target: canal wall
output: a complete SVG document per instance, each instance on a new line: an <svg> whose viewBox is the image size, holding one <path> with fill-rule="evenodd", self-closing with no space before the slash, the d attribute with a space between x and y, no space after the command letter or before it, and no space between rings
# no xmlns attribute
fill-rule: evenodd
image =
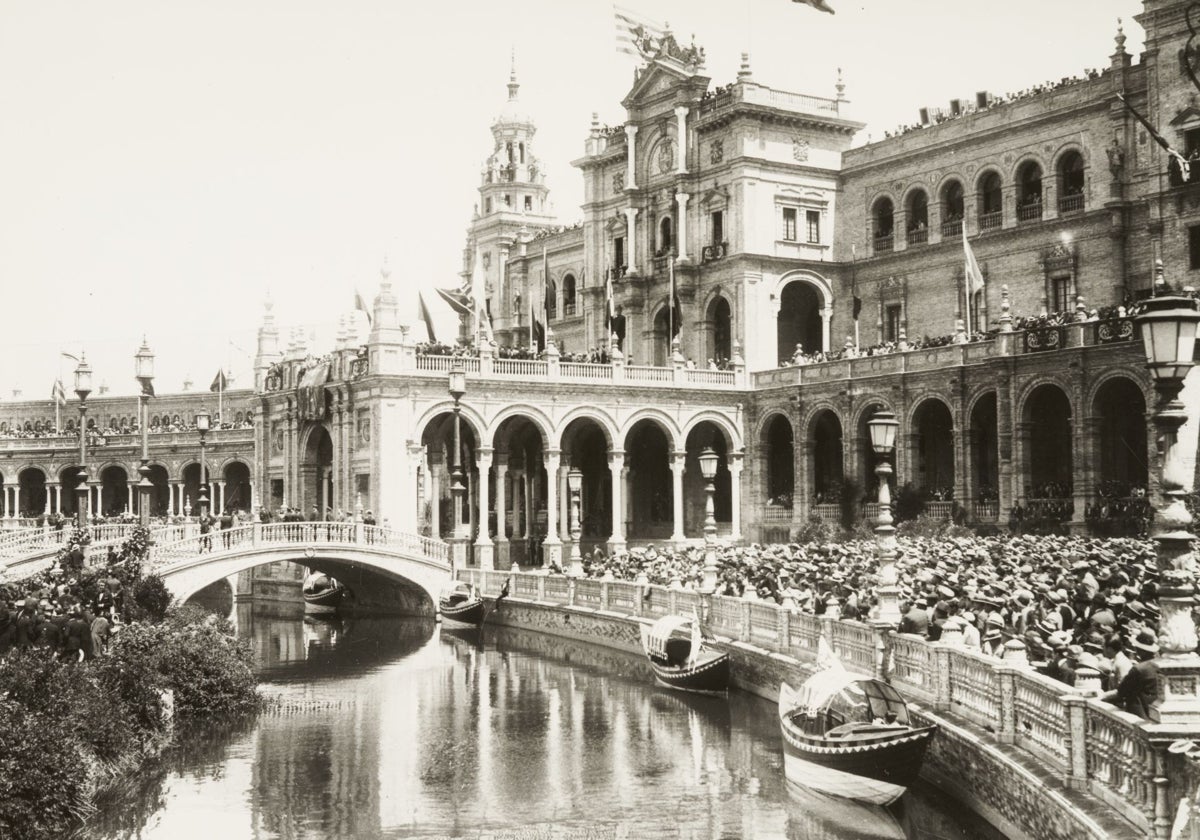
<svg viewBox="0 0 1200 840"><path fill-rule="evenodd" d="M945 703L936 703L939 687L926 685L928 691L910 690L911 674L901 665L902 678L892 680L912 703L917 719L940 726L923 766L923 777L1010 837L1043 840L1117 840L1162 835L1163 821L1139 806L1148 795L1152 803L1163 790L1166 772L1152 779L1147 774L1122 780L1132 805L1106 790L1094 791L1017 743L1002 727L982 725ZM755 618L766 619L765 610L772 610L771 620L783 622L783 638L791 640L787 620L822 620L788 613L773 605L720 597L705 600L693 592L619 582L580 581L526 574L512 576L511 595L487 616L486 623L524 629L640 654L640 627L658 614L706 609L719 646L730 653L734 685L769 700L776 700L780 682L799 684L815 669L815 640L810 651L751 640ZM464 570L458 575L479 584L487 594L495 595L509 574ZM847 629L874 631L865 624L825 620L830 626L822 628L836 649L843 648ZM741 613L744 633L721 635L731 613ZM906 638L927 648L931 660L948 658L933 651L947 647ZM844 649L838 652L851 670L866 670ZM1112 738L1097 726L1084 727L1087 737ZM1081 708L1085 698L1076 698L1063 706ZM1063 729L1072 729L1076 721L1068 714ZM1052 707L1045 712L1049 727L1054 727ZM1068 733L1059 730L1058 738L1070 745ZM1108 744L1118 752L1128 752L1128 746ZM1164 794L1160 805L1163 811L1171 810ZM953 682L947 666L947 691ZM1071 689L1058 683L1058 692Z"/></svg>

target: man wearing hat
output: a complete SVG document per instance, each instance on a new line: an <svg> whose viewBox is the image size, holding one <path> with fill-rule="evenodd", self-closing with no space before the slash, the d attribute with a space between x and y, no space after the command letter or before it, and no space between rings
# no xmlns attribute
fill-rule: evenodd
<svg viewBox="0 0 1200 840"><path fill-rule="evenodd" d="M1125 652L1123 642L1119 635L1113 634L1106 639L1104 645L1104 651L1111 663L1110 689L1116 690L1125 677L1133 667L1134 663Z"/></svg>
<svg viewBox="0 0 1200 840"><path fill-rule="evenodd" d="M1131 641L1131 646L1138 661L1134 664L1115 690L1102 695L1102 699L1144 719L1150 719L1150 709L1157 696L1158 678L1158 667L1155 659L1159 650L1154 633L1144 629Z"/></svg>
<svg viewBox="0 0 1200 840"><path fill-rule="evenodd" d="M993 656L999 658L1003 657L1004 645L1002 631L1004 624L1002 617L997 613L991 613L986 617L984 630L981 637L981 651L986 655Z"/></svg>
<svg viewBox="0 0 1200 840"><path fill-rule="evenodd" d="M902 618L899 628L899 633L908 633L925 636L929 629L929 615L926 610L925 603L922 599L918 598L909 610Z"/></svg>

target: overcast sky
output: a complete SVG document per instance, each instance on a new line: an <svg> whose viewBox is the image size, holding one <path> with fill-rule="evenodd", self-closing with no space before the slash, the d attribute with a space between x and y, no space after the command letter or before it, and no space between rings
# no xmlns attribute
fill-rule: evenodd
<svg viewBox="0 0 1200 840"><path fill-rule="evenodd" d="M619 103L632 82L632 58L616 54L611 4L597 0L406 2L399 0L212 0L208 2L0 0L0 275L4 289L0 374L0 399L49 397L62 350L87 353L100 380L117 392L132 392L133 356L144 332L158 357L158 391L178 391L187 374L205 389L222 363L232 367L237 384L248 384L256 328L268 290L281 323L307 325L329 341L339 313L351 311L355 288L373 299L386 255L397 291L455 285L482 162L491 151L490 124L504 103L511 50L515 50L523 107L538 123L534 151L543 161L557 214L564 223L577 220L583 187L569 161L580 156L593 110L609 125L624 121ZM741 51L749 50L756 80L773 87L830 97L841 66L855 117L869 124L857 142L917 118L917 109L987 90L1002 93L1108 65L1119 16L1135 59L1142 46L1138 0L857 0L830 0L835 16L786 0L625 0L623 4L669 25L682 42L695 34L715 86L734 80ZM61 362L68 391L73 362Z"/></svg>

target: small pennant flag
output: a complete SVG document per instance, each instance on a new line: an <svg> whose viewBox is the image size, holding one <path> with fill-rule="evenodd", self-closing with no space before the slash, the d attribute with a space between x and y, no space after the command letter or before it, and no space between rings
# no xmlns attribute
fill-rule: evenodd
<svg viewBox="0 0 1200 840"><path fill-rule="evenodd" d="M435 331L431 314L425 301L422 292L418 291L418 298L419 314L427 329L428 337L429 342L437 343Z"/></svg>

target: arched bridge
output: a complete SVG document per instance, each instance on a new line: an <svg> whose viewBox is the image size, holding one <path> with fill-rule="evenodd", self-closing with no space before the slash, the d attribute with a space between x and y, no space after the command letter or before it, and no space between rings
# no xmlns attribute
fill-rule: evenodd
<svg viewBox="0 0 1200 840"><path fill-rule="evenodd" d="M292 523L255 524L154 544L143 571L160 575L174 596L182 602L212 583L256 566L286 560L314 566L327 564L346 565L379 573L391 579L399 579L424 592L435 608L439 592L451 575L448 545L441 540L380 527L348 522L302 522Z"/></svg>

